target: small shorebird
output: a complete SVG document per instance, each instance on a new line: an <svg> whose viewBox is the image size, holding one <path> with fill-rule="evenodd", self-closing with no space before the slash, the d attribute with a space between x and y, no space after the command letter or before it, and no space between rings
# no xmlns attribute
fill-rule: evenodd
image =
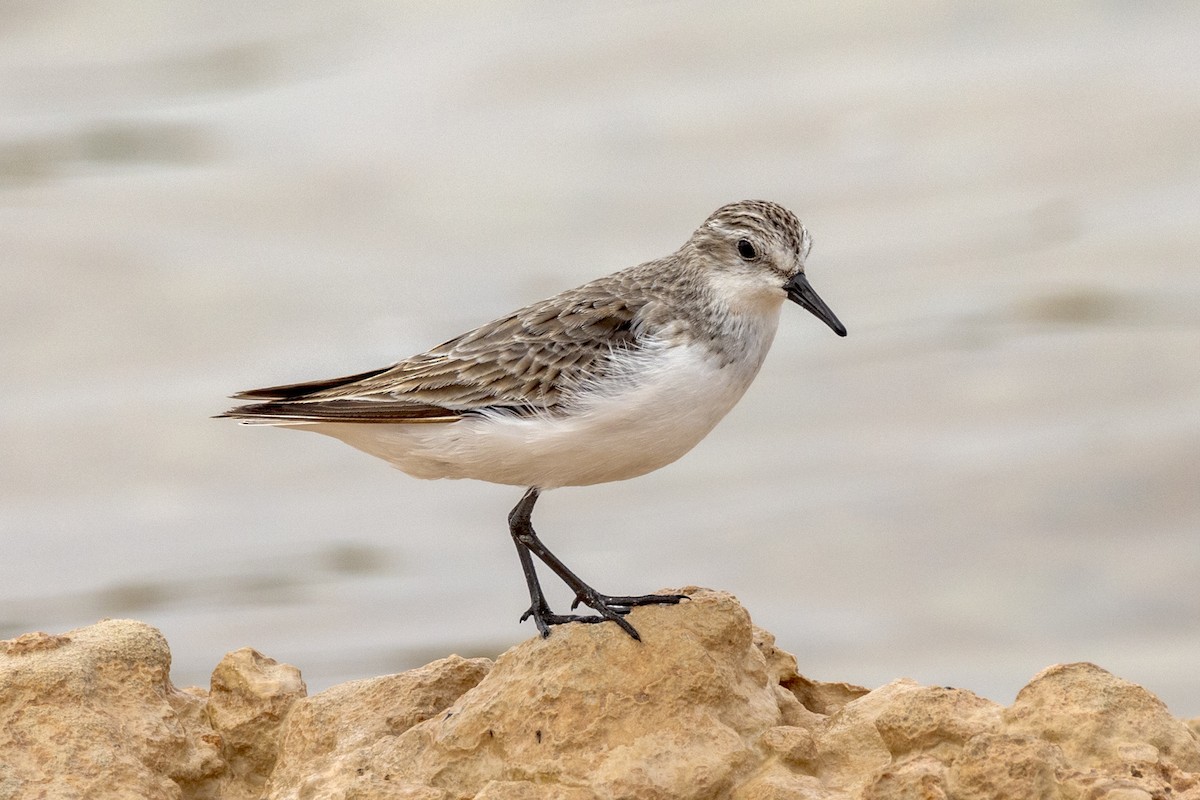
<svg viewBox="0 0 1200 800"><path fill-rule="evenodd" d="M531 513L541 490L629 479L668 465L696 446L740 399L756 375L773 340L784 299L799 303L843 337L847 330L810 286L804 270L812 239L794 214L773 202L745 201L722 206L674 254L617 272L523 308L429 350L386 367L344 377L244 391L234 399L256 401L221 414L243 422L295 428L330 435L420 478L469 478L529 488L507 518L532 600L521 621L531 617L544 637L557 623L613 621L636 640L641 638L625 617L634 606L679 603L685 595L610 596L595 591L546 548L531 526ZM550 610L536 575L533 556L546 564L575 594L572 612L582 603L597 615L557 614Z"/></svg>

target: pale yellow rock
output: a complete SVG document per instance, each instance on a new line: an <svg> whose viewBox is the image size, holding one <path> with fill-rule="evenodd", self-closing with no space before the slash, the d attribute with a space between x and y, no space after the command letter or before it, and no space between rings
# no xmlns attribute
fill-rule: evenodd
<svg viewBox="0 0 1200 800"><path fill-rule="evenodd" d="M850 702L868 694L869 690L863 687L843 682L822 682L809 679L801 675L785 676L781 679L781 684L795 695L806 709L821 715L832 715Z"/></svg>
<svg viewBox="0 0 1200 800"><path fill-rule="evenodd" d="M947 800L948 795L945 786L945 766L940 759L929 756L922 756L907 760L883 770L867 785L861 795L862 800Z"/></svg>
<svg viewBox="0 0 1200 800"><path fill-rule="evenodd" d="M830 794L815 777L790 772L778 764L773 764L737 787L729 797L733 800L835 800L835 796Z"/></svg>
<svg viewBox="0 0 1200 800"><path fill-rule="evenodd" d="M451 795L445 791L422 785L398 783L368 776L361 780L348 781L336 786L328 786L316 793L303 795L304 800L451 800Z"/></svg>
<svg viewBox="0 0 1200 800"><path fill-rule="evenodd" d="M472 800L596 800L596 794L585 788L535 784L528 781L490 781Z"/></svg>
<svg viewBox="0 0 1200 800"><path fill-rule="evenodd" d="M345 765L372 775L445 789L454 797L472 798L492 781L528 781L541 786L587 787L599 797L676 798L712 798L724 796L762 761L761 734L782 720L764 654L754 644L749 616L728 593L687 589L693 598L677 606L637 608L630 618L644 638L637 643L612 624L557 627L550 638L528 640L500 657L489 675L441 714L345 758Z"/></svg>
<svg viewBox="0 0 1200 800"><path fill-rule="evenodd" d="M279 747L280 727L291 706L306 695L306 687L297 668L286 664L281 664L247 647L228 653L213 670L207 708L208 719L221 738L223 756L227 765L222 795L227 800L259 798L274 768Z"/></svg>
<svg viewBox="0 0 1200 800"><path fill-rule="evenodd" d="M1115 676L1093 664L1077 663L1050 667L1040 673L1020 691L1013 705L1004 712L1006 731L1014 734L1027 733L1058 744L1069 763L1079 770L1097 769L1109 772L1122 772L1131 758L1156 769L1159 761L1189 773L1200 771L1200 739L1185 723L1171 716L1163 703L1144 688ZM1153 750L1129 750L1149 745Z"/></svg>
<svg viewBox="0 0 1200 800"><path fill-rule="evenodd" d="M894 759L899 760L913 754L932 755L947 763L953 760L966 742L975 735L997 729L1001 723L1002 706L962 689L922 686L909 691L897 693L875 719L875 725Z"/></svg>
<svg viewBox="0 0 1200 800"><path fill-rule="evenodd" d="M212 729L188 730L187 724L202 724L202 698L178 691L169 683L170 652L160 632L138 621L109 620L59 636L28 634L0 645L0 793L5 799L52 798L56 800L126 798L169 799L204 796L224 768Z"/></svg>
<svg viewBox="0 0 1200 800"><path fill-rule="evenodd" d="M344 684L307 699L299 672L248 649L228 654L214 672L211 691L174 689L168 679L170 656L161 634L140 622L109 621L56 636L36 632L0 644L0 800L144 798L178 800L629 800L1027 800L1200 800L1200 742L1192 725L1173 718L1151 693L1089 664L1055 666L1038 675L1006 710L967 691L895 681L875 690L808 680L768 633L754 628L737 600L724 593L689 588L692 599L678 606L639 608L630 616L645 638L638 644L612 625L568 625L514 647L496 661L450 657L406 673Z"/></svg>
<svg viewBox="0 0 1200 800"><path fill-rule="evenodd" d="M817 773L830 788L853 794L878 781L876 777L910 756L933 757L945 763L950 763L971 737L996 728L1000 723L1002 708L998 705L964 690L920 686L911 680L899 680L850 701L829 717L827 724L815 734L817 754L815 761ZM930 782L922 777L923 785Z"/></svg>
<svg viewBox="0 0 1200 800"><path fill-rule="evenodd" d="M753 625L753 635L755 646L763 653L772 682L777 685L774 690L784 725L803 727L812 727L822 721L824 716L834 713L848 702L866 694L869 689L845 683L824 683L810 680L798 674L796 660L793 655L778 648L773 634Z"/></svg>
<svg viewBox="0 0 1200 800"><path fill-rule="evenodd" d="M899 698L924 688L910 680L900 679L849 702L830 716L816 735L816 755L813 768L815 773L828 788L845 796L857 796L873 778L878 773L891 765L893 760L888 745L875 722Z"/></svg>
<svg viewBox="0 0 1200 800"><path fill-rule="evenodd" d="M776 755L782 763L805 772L811 772L815 769L817 758L817 743L813 730L808 728L784 725L770 728L763 733L760 740L767 752Z"/></svg>
<svg viewBox="0 0 1200 800"><path fill-rule="evenodd" d="M1153 794L1140 788L1123 786L1117 786L1092 796L1097 800L1154 800Z"/></svg>
<svg viewBox="0 0 1200 800"><path fill-rule="evenodd" d="M489 659L467 659L452 655L421 668L398 674L341 684L298 702L292 709L284 729L279 762L267 788L266 796L279 799L319 796L311 793L339 784L369 784L377 777L363 759L369 748L380 740L390 740L416 724L444 711L465 692L480 682L493 666ZM388 791L395 791L396 782L386 772L378 778Z"/></svg>
<svg viewBox="0 0 1200 800"><path fill-rule="evenodd" d="M1171 764L1159 762L1136 762L1111 766L1109 769L1067 770L1060 773L1063 798L1105 798L1140 797L1139 792L1160 800L1200 800L1200 775L1182 772Z"/></svg>
<svg viewBox="0 0 1200 800"><path fill-rule="evenodd" d="M986 733L972 737L948 769L946 784L951 796L957 800L994 800L998 798L1036 798L1040 800L1054 800L1064 796L1059 776L1068 769L1061 750L1054 744L1030 735Z"/></svg>

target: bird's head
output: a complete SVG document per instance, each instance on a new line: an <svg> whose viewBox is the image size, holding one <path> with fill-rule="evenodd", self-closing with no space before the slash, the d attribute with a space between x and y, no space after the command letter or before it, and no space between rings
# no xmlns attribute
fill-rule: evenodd
<svg viewBox="0 0 1200 800"><path fill-rule="evenodd" d="M811 287L805 275L805 261L813 243L809 233L793 213L779 205L765 201L741 201L718 208L693 235L685 247L697 254L710 272L710 280L726 295L741 303L777 303L788 298L810 311L840 336L846 336L845 327Z"/></svg>

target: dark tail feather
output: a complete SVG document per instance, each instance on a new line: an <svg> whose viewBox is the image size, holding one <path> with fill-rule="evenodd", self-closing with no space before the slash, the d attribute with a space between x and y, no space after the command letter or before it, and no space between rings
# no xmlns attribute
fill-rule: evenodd
<svg viewBox="0 0 1200 800"><path fill-rule="evenodd" d="M370 378L388 371L391 366L369 370L358 374L329 379L248 390L232 395L233 399L295 400L306 397L312 394Z"/></svg>
<svg viewBox="0 0 1200 800"><path fill-rule="evenodd" d="M459 412L435 406L384 400L342 399L310 401L257 403L233 408L217 417L232 418L243 422L271 424L294 422L411 423L441 423L457 421L462 416Z"/></svg>

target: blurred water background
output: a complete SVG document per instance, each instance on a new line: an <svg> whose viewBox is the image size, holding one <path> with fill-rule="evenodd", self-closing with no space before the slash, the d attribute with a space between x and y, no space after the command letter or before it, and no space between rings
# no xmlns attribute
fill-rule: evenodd
<svg viewBox="0 0 1200 800"><path fill-rule="evenodd" d="M612 3L10 2L0 3L0 537L0 637L130 615L161 627L172 645L176 683L204 685L223 652L246 645L301 667L311 688L415 666L445 654L493 655L535 632L516 620L528 601L504 518L521 491L487 484L416 481L330 439L212 420L232 390L362 371L419 351L527 302L676 248L717 205L744 198L774 199L795 210L814 232L810 279L851 330L843 341L799 308L789 308L759 381L719 429L681 462L637 481L549 493L536 518L546 542L601 590L620 593L697 584L733 591L811 677L876 685L898 676L970 688L1003 702L1044 665L1089 659L1158 693L1178 715L1200 715L1200 3L1186 2L836 3Z"/></svg>

